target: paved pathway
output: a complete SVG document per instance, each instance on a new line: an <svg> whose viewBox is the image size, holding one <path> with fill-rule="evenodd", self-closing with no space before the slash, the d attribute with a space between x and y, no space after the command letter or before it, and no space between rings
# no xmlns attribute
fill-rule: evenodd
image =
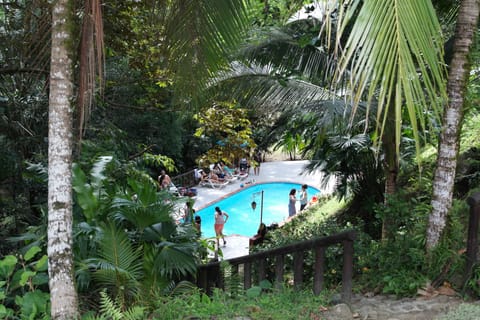
<svg viewBox="0 0 480 320"><path fill-rule="evenodd" d="M416 298L408 298L398 299L393 296L378 295L372 297L368 297L361 295L354 295L350 309L344 305L338 305L333 307L325 314L328 320L348 320L352 319L373 320L434 320L457 307L462 301L459 297L440 295L426 299L422 297Z"/></svg>

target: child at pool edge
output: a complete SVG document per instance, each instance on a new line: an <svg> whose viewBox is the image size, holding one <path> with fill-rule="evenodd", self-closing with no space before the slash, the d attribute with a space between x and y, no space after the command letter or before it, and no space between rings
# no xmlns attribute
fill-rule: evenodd
<svg viewBox="0 0 480 320"><path fill-rule="evenodd" d="M217 243L217 247L219 247L219 238L221 237L225 246L226 244L225 237L223 233L224 224L226 223L229 217L229 215L221 210L220 207L215 207L215 222L214 226L216 237Z"/></svg>

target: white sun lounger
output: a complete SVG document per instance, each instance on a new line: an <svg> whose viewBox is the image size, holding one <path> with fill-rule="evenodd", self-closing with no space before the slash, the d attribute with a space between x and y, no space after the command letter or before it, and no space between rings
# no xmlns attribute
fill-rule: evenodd
<svg viewBox="0 0 480 320"><path fill-rule="evenodd" d="M201 186L210 187L214 189L220 189L224 187L229 184L229 181L225 180L226 181L215 181L208 179L206 179L200 182L200 184Z"/></svg>
<svg viewBox="0 0 480 320"><path fill-rule="evenodd" d="M179 195L179 191L175 184L172 182L171 182L167 189L171 194L175 195Z"/></svg>
<svg viewBox="0 0 480 320"><path fill-rule="evenodd" d="M249 176L248 173L239 173L241 174L237 174L236 177L240 180L244 180Z"/></svg>

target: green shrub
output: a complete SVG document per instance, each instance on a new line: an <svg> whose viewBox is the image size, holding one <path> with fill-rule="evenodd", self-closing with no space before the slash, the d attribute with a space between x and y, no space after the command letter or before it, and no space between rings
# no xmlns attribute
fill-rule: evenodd
<svg viewBox="0 0 480 320"><path fill-rule="evenodd" d="M329 298L326 292L323 295L317 296L312 295L311 290L303 291L294 291L290 289L283 289L278 291L259 293L259 287L250 291L250 293L245 292L233 299L224 291L216 289L210 298L198 290L183 295L172 297L165 297L157 301L157 308L152 315L153 319L161 319L165 320L174 319L210 319L225 320L234 319L238 317L248 317L252 319L270 319L274 320L293 319L316 319L321 318L321 307L328 304Z"/></svg>
<svg viewBox="0 0 480 320"><path fill-rule="evenodd" d="M23 319L49 319L50 309L50 297L48 293L41 290L48 284L47 267L47 256L43 255L39 260L32 259L42 250L38 247L34 246L29 249L24 255L18 257L9 255L0 260L0 319L14 319L18 318Z"/></svg>

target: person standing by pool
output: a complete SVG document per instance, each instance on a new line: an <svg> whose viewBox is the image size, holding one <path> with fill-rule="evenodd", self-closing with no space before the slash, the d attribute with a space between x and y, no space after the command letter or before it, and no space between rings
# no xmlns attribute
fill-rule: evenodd
<svg viewBox="0 0 480 320"><path fill-rule="evenodd" d="M306 206L308 202L308 196L307 191L308 185L304 184L303 184L300 191L300 211L303 211Z"/></svg>
<svg viewBox="0 0 480 320"><path fill-rule="evenodd" d="M296 189L291 189L290 193L289 194L289 203L288 207L289 213L289 218L293 217L296 213L296 200L297 202L296 195Z"/></svg>
<svg viewBox="0 0 480 320"><path fill-rule="evenodd" d="M199 235L201 235L201 217L199 215L195 215L194 221L195 221L194 225Z"/></svg>
<svg viewBox="0 0 480 320"><path fill-rule="evenodd" d="M221 237L223 241L224 247L226 244L225 237L223 233L224 224L226 223L229 217L229 215L225 212L223 212L219 206L215 207L215 222L214 226L216 237L217 243L217 247L219 247L219 238Z"/></svg>
<svg viewBox="0 0 480 320"><path fill-rule="evenodd" d="M193 221L193 216L195 211L193 208L193 201L190 200L185 203L184 212L184 223L187 224L191 224Z"/></svg>
<svg viewBox="0 0 480 320"><path fill-rule="evenodd" d="M254 171L254 175L259 175L260 171L260 167L262 160L262 156L259 150L255 150L253 157L254 161L253 162Z"/></svg>

